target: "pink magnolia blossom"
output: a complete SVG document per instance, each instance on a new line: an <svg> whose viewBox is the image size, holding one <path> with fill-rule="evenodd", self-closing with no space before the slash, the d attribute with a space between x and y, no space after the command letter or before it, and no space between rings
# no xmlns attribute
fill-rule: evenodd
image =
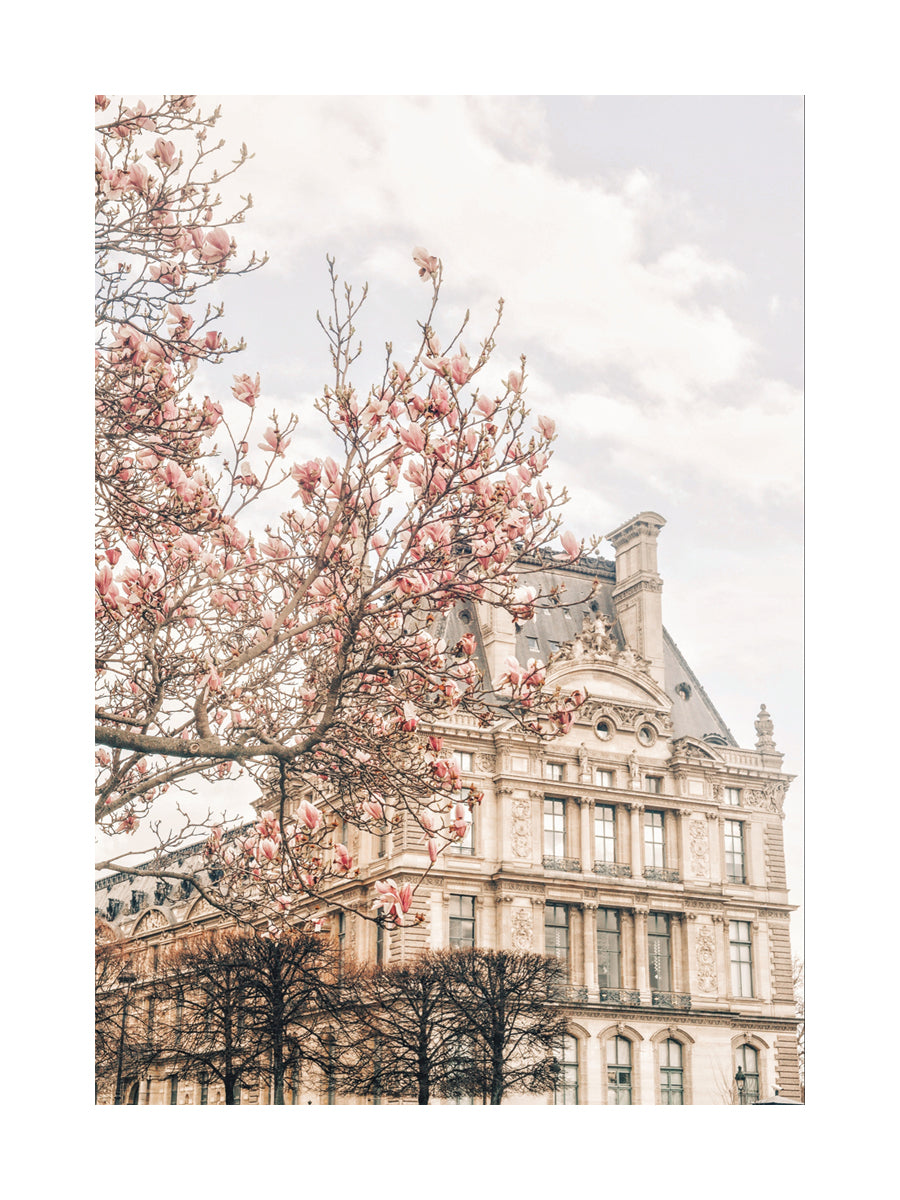
<svg viewBox="0 0 900 1200"><path fill-rule="evenodd" d="M571 561L577 561L581 553L580 544L570 530L561 535L561 541L564 549Z"/></svg>
<svg viewBox="0 0 900 1200"><path fill-rule="evenodd" d="M450 374L453 382L460 386L465 384L471 376L472 370L471 364L466 353L461 353L450 359Z"/></svg>
<svg viewBox="0 0 900 1200"><path fill-rule="evenodd" d="M232 392L236 399L252 408L260 394L260 376L258 372L254 382L248 374L235 375Z"/></svg>
<svg viewBox="0 0 900 1200"><path fill-rule="evenodd" d="M426 842L426 845L430 860L433 864L436 860L439 853L439 848L437 840L433 838L429 838Z"/></svg>
<svg viewBox="0 0 900 1200"><path fill-rule="evenodd" d="M274 454L279 457L283 457L285 449L290 445L292 438L280 435L273 427L269 426L266 430L263 436L264 440L258 444L260 449Z"/></svg>
<svg viewBox="0 0 900 1200"><path fill-rule="evenodd" d="M201 245L195 252L196 256L204 262L217 263L224 261L231 252L231 240L226 229L213 229L205 236Z"/></svg>
<svg viewBox="0 0 900 1200"><path fill-rule="evenodd" d="M177 156L175 144L162 138L157 138L153 150L149 152L149 156L154 159L163 166L172 166L176 160Z"/></svg>
<svg viewBox="0 0 900 1200"><path fill-rule="evenodd" d="M383 819L385 815L383 805L377 800L370 799L363 802L362 806L365 812L374 820L379 821Z"/></svg>
<svg viewBox="0 0 900 1200"><path fill-rule="evenodd" d="M319 809L308 801L303 800L298 807L298 814L300 818L310 831L314 831L318 827L322 820L322 815Z"/></svg>
<svg viewBox="0 0 900 1200"><path fill-rule="evenodd" d="M347 871L351 869L353 864L353 860L346 846L338 842L334 847L335 858L341 869Z"/></svg>
<svg viewBox="0 0 900 1200"><path fill-rule="evenodd" d="M497 406L495 401L489 397L483 394L478 397L476 404L478 409L488 417L492 416L496 410Z"/></svg>
<svg viewBox="0 0 900 1200"><path fill-rule="evenodd" d="M416 246L413 251L413 259L419 270L419 277L424 278L433 277L438 270L439 260L435 257L428 254L427 250L420 246Z"/></svg>

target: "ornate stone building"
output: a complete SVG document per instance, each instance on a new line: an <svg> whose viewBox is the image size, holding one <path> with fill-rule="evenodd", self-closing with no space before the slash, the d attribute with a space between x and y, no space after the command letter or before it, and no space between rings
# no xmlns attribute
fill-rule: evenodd
<svg viewBox="0 0 900 1200"><path fill-rule="evenodd" d="M662 624L657 540L664 518L644 511L609 534L616 560L584 559L573 565L548 564L538 577L544 594L563 584L558 604L538 611L533 622L517 629L505 614L475 608L456 610L443 634L450 645L466 632L475 633L484 676L498 681L508 656L549 660L548 681L589 696L566 736L539 746L508 724L485 730L462 718L444 729L444 741L456 750L464 782L473 782L485 794L463 843L444 853L417 893L416 909L427 913L424 923L388 932L349 913L334 914L335 932L350 955L385 962L401 961L426 947L477 946L535 951L559 956L568 976L569 1037L560 1051L561 1070L555 1095L509 1099L507 1103L654 1104L730 1104L771 1097L800 1098L782 820L788 783L764 704L756 720L756 746L741 749ZM157 939L202 916L189 899L159 890L141 902L125 875L98 882L98 914L116 924L119 935ZM340 887L342 901L365 907L375 879L415 880L428 864L420 832L409 822L379 837L357 832L348 847L362 866L358 880ZM164 1081L143 1081L140 1102L171 1103L171 1087ZM297 1091L295 1102L329 1102L326 1093ZM199 1101L187 1085L178 1102Z"/></svg>

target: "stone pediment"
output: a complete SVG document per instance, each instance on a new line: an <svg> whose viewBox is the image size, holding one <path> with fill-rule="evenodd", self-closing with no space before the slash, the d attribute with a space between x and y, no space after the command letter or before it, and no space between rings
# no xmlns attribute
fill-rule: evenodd
<svg viewBox="0 0 900 1200"><path fill-rule="evenodd" d="M712 744L691 736L686 736L676 740L672 744L673 758L680 757L712 763L720 763L724 761L721 751Z"/></svg>
<svg viewBox="0 0 900 1200"><path fill-rule="evenodd" d="M547 685L558 685L565 693L580 687L588 698L576 716L578 722L592 719L606 704L623 705L637 710L669 714L672 702L650 675L620 661L592 657L554 662L547 671Z"/></svg>

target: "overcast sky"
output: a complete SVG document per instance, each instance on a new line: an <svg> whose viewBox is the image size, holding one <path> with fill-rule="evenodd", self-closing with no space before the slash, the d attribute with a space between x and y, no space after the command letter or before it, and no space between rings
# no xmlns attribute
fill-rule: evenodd
<svg viewBox="0 0 900 1200"><path fill-rule="evenodd" d="M556 418L558 433L552 478L567 485L571 500L566 523L580 536L604 535L641 509L657 510L667 521L659 546L664 622L742 747L755 744L754 718L765 701L789 772L801 771L803 105L799 97L202 97L203 108L223 104L218 130L230 146L245 142L256 157L237 175L238 191L253 193L254 207L238 236L239 250L268 250L272 260L262 271L227 286L225 332L248 340L243 360L202 381L225 392L233 369L262 373L264 407L304 414L292 451L299 458L323 450L310 401L329 379L327 347L314 315L329 303L325 255L333 254L342 277L371 289L359 328L367 349L354 382L364 392L378 371L387 339L402 361L430 292L417 278L410 250L419 243L444 261L444 305L436 330L446 338L470 309L470 350L488 333L497 298L506 300L496 359L496 380L525 352L532 409ZM794 903L801 899L802 778L797 779L787 799L788 868Z"/></svg>

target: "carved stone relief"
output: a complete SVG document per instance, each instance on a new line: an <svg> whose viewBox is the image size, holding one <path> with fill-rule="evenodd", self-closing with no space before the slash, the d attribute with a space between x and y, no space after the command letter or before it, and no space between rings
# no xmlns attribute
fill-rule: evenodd
<svg viewBox="0 0 900 1200"><path fill-rule="evenodd" d="M169 923L163 913L157 910L151 910L136 924L134 931L135 933L160 928L168 928Z"/></svg>
<svg viewBox="0 0 900 1200"><path fill-rule="evenodd" d="M513 912L512 937L513 949L522 952L531 952L533 948L533 921L530 909L519 907Z"/></svg>
<svg viewBox="0 0 900 1200"><path fill-rule="evenodd" d="M474 765L477 772L492 774L494 771L495 763L494 756L482 753L475 755Z"/></svg>
<svg viewBox="0 0 900 1200"><path fill-rule="evenodd" d="M702 925L697 928L696 949L697 973L697 986L700 991L713 994L717 989L717 979L715 938L712 926Z"/></svg>
<svg viewBox="0 0 900 1200"><path fill-rule="evenodd" d="M710 868L709 857L708 823L704 816L695 816L690 819L688 829L692 872L695 876L708 877Z"/></svg>
<svg viewBox="0 0 900 1200"><path fill-rule="evenodd" d="M532 833L531 829L532 807L530 800L520 799L512 800L512 847L515 857L530 859L532 854Z"/></svg>
<svg viewBox="0 0 900 1200"><path fill-rule="evenodd" d="M785 791L784 784L780 782L774 783L765 783L760 789L745 789L742 796L743 804L747 807L767 812L782 813Z"/></svg>

